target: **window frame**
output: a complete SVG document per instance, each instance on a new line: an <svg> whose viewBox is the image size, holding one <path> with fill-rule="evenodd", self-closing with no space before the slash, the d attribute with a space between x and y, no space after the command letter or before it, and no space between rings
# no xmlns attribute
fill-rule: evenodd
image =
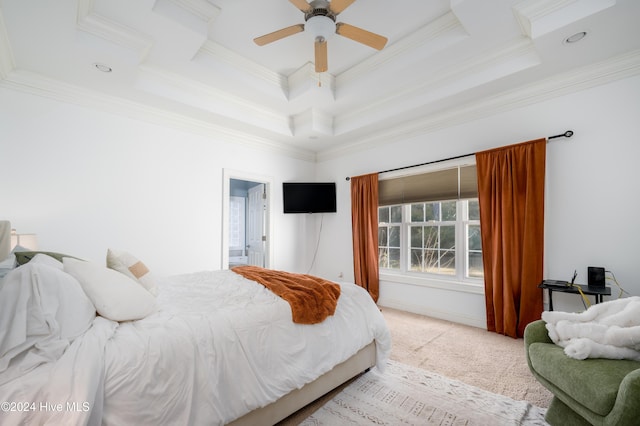
<svg viewBox="0 0 640 426"><path fill-rule="evenodd" d="M417 202L403 204L395 204L391 206L377 206L384 207L401 206L402 214L402 223L388 222L386 226L400 225L400 269L391 269L380 266L379 271L381 281L399 282L416 285L423 285L431 287L437 287L450 290L457 290L475 293L484 293L484 277L474 277L469 274L469 246L468 231L470 225L479 225L479 219L469 219L468 198L455 200L442 200L438 202L456 201L455 242L455 260L456 264L455 273L451 275L431 272L411 271L409 260L411 249L410 244L411 240L410 226L422 224L426 222L411 222L410 210L412 204L421 204ZM432 166L432 165L416 167L410 174L424 174L449 168L475 164L475 158L465 158ZM389 179L409 174L405 170L402 175L388 173L379 179ZM444 223L438 220L437 224Z"/></svg>

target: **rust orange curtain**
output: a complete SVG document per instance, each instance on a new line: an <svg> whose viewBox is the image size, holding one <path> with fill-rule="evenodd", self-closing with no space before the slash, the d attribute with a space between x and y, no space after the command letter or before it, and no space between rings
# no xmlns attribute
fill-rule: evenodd
<svg viewBox="0 0 640 426"><path fill-rule="evenodd" d="M366 289L376 303L379 296L378 236L378 174L376 173L351 178L352 227L355 283Z"/></svg>
<svg viewBox="0 0 640 426"><path fill-rule="evenodd" d="M543 276L544 210L544 197L546 138L482 152L476 154L485 288L485 295L488 330L513 337L522 337L527 324L540 318L543 308L542 290L538 288Z"/></svg>

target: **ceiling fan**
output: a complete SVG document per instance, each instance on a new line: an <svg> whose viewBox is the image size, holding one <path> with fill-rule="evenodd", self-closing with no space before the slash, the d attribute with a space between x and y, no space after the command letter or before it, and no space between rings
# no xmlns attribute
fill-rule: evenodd
<svg viewBox="0 0 640 426"><path fill-rule="evenodd" d="M299 24L284 28L268 34L255 38L254 41L257 45L261 46L304 31L308 32L313 35L315 42L315 71L319 73L327 71L328 67L327 52L327 39L331 34L335 33L378 50L382 49L387 42L387 38L379 35L345 23L336 22L336 17L356 0L314 0L308 3L304 0L288 0L295 6L304 13L305 24Z"/></svg>

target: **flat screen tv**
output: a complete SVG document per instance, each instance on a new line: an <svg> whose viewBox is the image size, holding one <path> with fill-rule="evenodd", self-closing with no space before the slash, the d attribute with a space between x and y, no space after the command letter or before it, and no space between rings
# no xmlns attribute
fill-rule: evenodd
<svg viewBox="0 0 640 426"><path fill-rule="evenodd" d="M334 182L283 182L283 195L284 213L332 213L336 212L336 186Z"/></svg>

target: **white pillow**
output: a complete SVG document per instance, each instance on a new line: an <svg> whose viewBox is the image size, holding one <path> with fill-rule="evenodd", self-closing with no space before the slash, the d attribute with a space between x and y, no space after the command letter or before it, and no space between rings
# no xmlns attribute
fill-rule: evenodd
<svg viewBox="0 0 640 426"><path fill-rule="evenodd" d="M112 249L108 249L107 254L107 267L122 273L138 282L153 295L157 295L157 290L155 278L144 263L128 252Z"/></svg>
<svg viewBox="0 0 640 426"><path fill-rule="evenodd" d="M62 263L46 255L39 254L29 263L32 273L32 278L36 280L40 290L40 297L42 301L42 307L46 320L49 315L54 316L60 328L60 336L65 339L73 340L89 328L96 316L96 310L92 302L87 296L77 279L70 274L63 272ZM54 262L60 263L58 267ZM43 260L38 257L47 258Z"/></svg>
<svg viewBox="0 0 640 426"><path fill-rule="evenodd" d="M93 263L66 257L63 260L64 270L75 277L80 283L83 289L95 306L98 313L105 318L115 321L125 321L141 319L152 313L156 308L155 297L131 279L118 272Z"/></svg>

